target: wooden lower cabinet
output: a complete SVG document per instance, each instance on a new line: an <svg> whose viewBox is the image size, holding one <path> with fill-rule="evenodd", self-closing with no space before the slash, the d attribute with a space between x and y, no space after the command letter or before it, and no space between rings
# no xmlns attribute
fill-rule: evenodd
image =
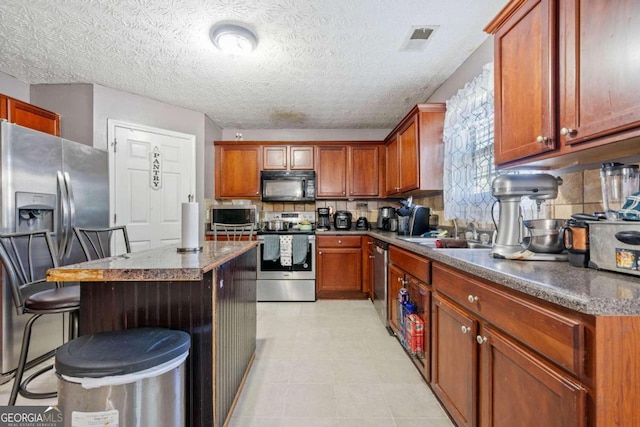
<svg viewBox="0 0 640 427"><path fill-rule="evenodd" d="M363 244L362 249L363 283L362 290L372 301L373 299L374 261L374 239L370 237L364 237L362 240Z"/></svg>
<svg viewBox="0 0 640 427"><path fill-rule="evenodd" d="M316 260L317 266L316 289L318 298L330 298L363 299L369 296L362 291L362 251L361 236L331 235L333 236L316 236L317 254Z"/></svg>
<svg viewBox="0 0 640 427"><path fill-rule="evenodd" d="M477 425L477 386L478 380L476 335L478 326L474 318L442 298L438 295L434 295L432 309L432 379L431 386L458 427L468 427Z"/></svg>
<svg viewBox="0 0 640 427"><path fill-rule="evenodd" d="M403 287L404 275L404 271L391 263L388 267L388 286L387 303L388 305L387 309L389 325L393 332L397 335L400 333L398 297L399 290Z"/></svg>
<svg viewBox="0 0 640 427"><path fill-rule="evenodd" d="M524 426L567 427L581 427L586 425L586 389L558 369L547 363L489 326L482 326L477 339L480 349L480 425L499 427Z"/></svg>

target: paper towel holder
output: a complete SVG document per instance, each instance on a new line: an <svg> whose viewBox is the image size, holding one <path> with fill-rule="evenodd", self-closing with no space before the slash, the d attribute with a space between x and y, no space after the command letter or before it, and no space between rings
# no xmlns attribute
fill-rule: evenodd
<svg viewBox="0 0 640 427"><path fill-rule="evenodd" d="M185 208L187 208L187 213L189 210L189 205L193 203L195 199L194 195L190 194L188 196L188 204L183 203L182 208L182 239L181 243L185 244L184 243L190 239L185 239L185 227L184 229L185 222L189 215L189 214L185 215ZM194 246L192 247L181 247L177 248L177 253L192 253L199 252L203 250L203 246ZM197 228L192 231L196 233L195 236L197 241ZM197 218L197 213L195 210L193 213ZM197 208L197 202L196 205L196 210Z"/></svg>

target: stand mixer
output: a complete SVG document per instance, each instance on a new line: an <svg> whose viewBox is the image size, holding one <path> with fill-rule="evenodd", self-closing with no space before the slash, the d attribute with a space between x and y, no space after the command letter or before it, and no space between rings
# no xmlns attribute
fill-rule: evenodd
<svg viewBox="0 0 640 427"><path fill-rule="evenodd" d="M492 184L492 194L499 202L499 223L496 237L490 255L496 258L507 258L512 255L523 250L523 233L522 228L523 224L520 206L521 199L527 196L539 205L545 200L555 199L558 194L558 185L562 184L562 179L548 174L541 173L539 174L503 175L495 178ZM558 255L552 254L536 254L537 259L544 259L553 260L558 259Z"/></svg>

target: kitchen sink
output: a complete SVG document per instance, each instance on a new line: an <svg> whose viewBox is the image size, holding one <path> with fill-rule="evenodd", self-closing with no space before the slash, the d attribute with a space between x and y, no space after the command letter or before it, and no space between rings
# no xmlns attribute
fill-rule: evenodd
<svg viewBox="0 0 640 427"><path fill-rule="evenodd" d="M398 237L398 239L408 242L417 244L428 247L434 249L490 249L492 246L489 244L482 243L481 241L471 240L467 240L467 247L463 248L439 248L435 245L438 238L424 237Z"/></svg>

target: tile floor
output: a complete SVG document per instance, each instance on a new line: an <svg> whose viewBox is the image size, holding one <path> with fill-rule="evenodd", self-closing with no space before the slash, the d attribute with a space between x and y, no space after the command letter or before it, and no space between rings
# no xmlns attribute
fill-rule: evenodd
<svg viewBox="0 0 640 427"><path fill-rule="evenodd" d="M453 425L395 338L390 336L383 327L370 301L336 301L323 300L313 303L258 303L258 334L256 358L235 410L230 426L237 427L253 426L257 427L326 426L408 427L413 426L448 427Z"/></svg>
<svg viewBox="0 0 640 427"><path fill-rule="evenodd" d="M313 303L258 303L258 334L256 358L234 412L230 427L366 427L449 427L453 425L395 338L390 336L383 327L370 301L336 301L323 300ZM56 380L53 373L47 373L34 381L34 390L55 390ZM18 396L17 405L47 405L56 403L57 399L29 400ZM7 405L12 381L0 386L0 405Z"/></svg>

